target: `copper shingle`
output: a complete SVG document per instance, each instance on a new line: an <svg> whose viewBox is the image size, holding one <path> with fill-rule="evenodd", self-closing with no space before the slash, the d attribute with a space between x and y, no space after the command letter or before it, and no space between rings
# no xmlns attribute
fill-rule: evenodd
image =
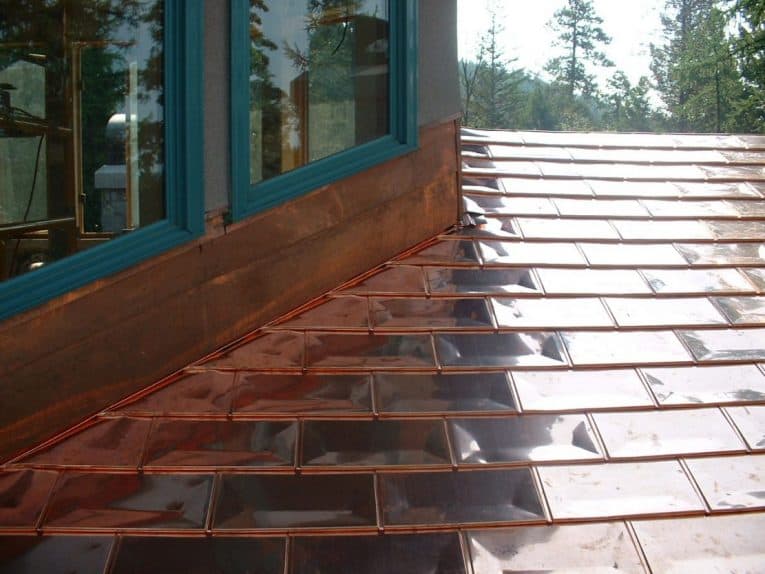
<svg viewBox="0 0 765 574"><path fill-rule="evenodd" d="M88 425L5 464L0 473L0 573L28 566L43 572L53 556L66 557L74 569L129 573L150 566L173 571L188 563L214 570L224 559L259 564L263 572L364 571L467 573L598 568L622 572L762 571L765 552L765 511L762 482L765 465L765 247L765 138L758 136L596 134L463 131L465 207L476 224L447 232L287 317L250 334L152 388L105 410Z"/></svg>

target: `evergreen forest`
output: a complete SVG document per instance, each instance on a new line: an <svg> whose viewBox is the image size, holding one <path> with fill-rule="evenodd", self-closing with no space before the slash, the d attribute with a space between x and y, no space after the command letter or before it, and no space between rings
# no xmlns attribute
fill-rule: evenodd
<svg viewBox="0 0 765 574"><path fill-rule="evenodd" d="M475 128L639 132L765 133L765 0L666 0L661 17L661 41L650 45L650 75L633 82L606 56L605 49L611 41L591 0L565 0L565 5L556 11L549 25L557 38L545 67L545 79L522 68L514 67L515 60L501 48L501 39L504 29L495 11L490 13L490 20L474 58L459 62L464 124ZM608 80L599 84L593 72L606 69Z"/></svg>

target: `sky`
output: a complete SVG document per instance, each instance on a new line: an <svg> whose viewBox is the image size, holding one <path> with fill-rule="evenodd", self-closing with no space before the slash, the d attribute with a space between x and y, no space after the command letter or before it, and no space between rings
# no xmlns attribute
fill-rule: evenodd
<svg viewBox="0 0 765 574"><path fill-rule="evenodd" d="M459 14L459 48L460 58L469 58L475 55L480 38L488 27L489 19L487 8L489 4L493 4L505 29L501 40L505 58L518 58L511 66L525 68L530 72L539 74L544 78L549 78L543 71L544 64L552 57L560 53L554 48L555 34L547 26L555 11L565 5L565 0L458 0ZM632 83L636 83L642 75L650 76L650 42L660 43L661 37L660 15L666 0L592 0L596 13L604 19L603 30L614 39L603 50L617 66L595 74L602 88L606 79L617 69L624 71Z"/></svg>

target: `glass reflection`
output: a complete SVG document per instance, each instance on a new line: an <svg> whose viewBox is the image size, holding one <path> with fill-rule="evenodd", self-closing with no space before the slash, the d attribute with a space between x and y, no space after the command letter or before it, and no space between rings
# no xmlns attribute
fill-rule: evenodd
<svg viewBox="0 0 765 574"><path fill-rule="evenodd" d="M165 216L163 173L163 2L159 0L109 0L31 1L0 0L0 281L41 267L50 262L97 244L122 233L158 221Z"/></svg>
<svg viewBox="0 0 765 574"><path fill-rule="evenodd" d="M387 0L250 0L250 182L258 183L314 161L388 134L389 14Z"/></svg>

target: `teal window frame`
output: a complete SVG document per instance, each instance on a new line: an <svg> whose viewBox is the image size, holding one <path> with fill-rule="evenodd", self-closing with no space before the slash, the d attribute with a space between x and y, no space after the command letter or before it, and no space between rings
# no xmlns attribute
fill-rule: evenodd
<svg viewBox="0 0 765 574"><path fill-rule="evenodd" d="M418 137L417 89L418 85L418 0L390 0L390 80L389 84L390 126L388 135L311 163L268 180L250 185L249 116L249 88L248 81L250 68L249 31L249 0L231 0L231 158L232 182L231 215L234 220L239 220L297 197L324 185L344 178L417 149Z"/></svg>
<svg viewBox="0 0 765 574"><path fill-rule="evenodd" d="M93 281L105 277L200 236L204 233L203 138L203 74L204 0L165 0L164 21L164 90L165 154L165 219L102 244L52 263L32 272L0 283L0 320L34 307Z"/></svg>

